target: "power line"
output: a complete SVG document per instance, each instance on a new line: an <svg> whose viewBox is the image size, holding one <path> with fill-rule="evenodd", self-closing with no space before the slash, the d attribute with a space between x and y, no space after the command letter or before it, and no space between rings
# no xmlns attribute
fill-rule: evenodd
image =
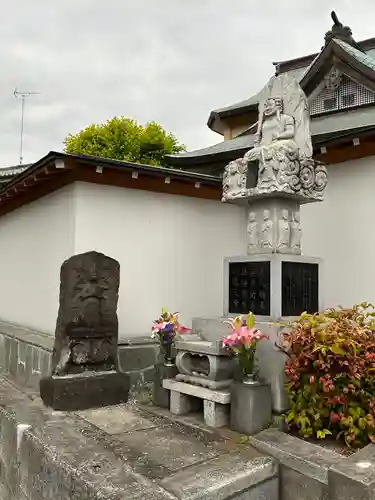
<svg viewBox="0 0 375 500"><path fill-rule="evenodd" d="M20 140L20 157L19 164L21 165L23 162L23 141L24 123L24 119L25 101L26 97L27 97L40 94L37 92L24 92L18 91L17 87L13 93L16 98L21 98L21 119Z"/></svg>

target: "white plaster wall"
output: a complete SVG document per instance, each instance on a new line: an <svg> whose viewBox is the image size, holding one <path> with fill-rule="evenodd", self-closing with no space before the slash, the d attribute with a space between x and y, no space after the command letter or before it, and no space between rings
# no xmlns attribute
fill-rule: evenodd
<svg viewBox="0 0 375 500"><path fill-rule="evenodd" d="M184 323L190 325L192 317L221 315L223 303L223 257L240 255L246 253L246 214L244 208L222 204L221 202L92 184L77 183L75 192L76 202L75 253L93 250L101 251L119 261L121 268L120 298L118 311L120 336L142 335L149 334L153 319L157 317L163 304L171 310L179 310Z"/></svg>
<svg viewBox="0 0 375 500"><path fill-rule="evenodd" d="M59 279L60 267L63 261L74 253L74 186L68 186L41 199L24 206L0 218L0 319L8 322L44 332L54 334L58 308L59 294Z"/></svg>
<svg viewBox="0 0 375 500"><path fill-rule="evenodd" d="M301 212L301 218L303 233L303 254L324 258L324 270L325 274L324 287L325 307L331 307L337 305L347 306L364 301L375 302L375 228L374 224L375 216L375 156L362 159L328 166L329 176L329 183L327 188L324 202L303 206Z"/></svg>

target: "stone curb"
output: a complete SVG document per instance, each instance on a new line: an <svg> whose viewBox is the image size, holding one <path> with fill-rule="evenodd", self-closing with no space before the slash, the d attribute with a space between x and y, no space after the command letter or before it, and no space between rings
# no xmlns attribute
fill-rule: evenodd
<svg viewBox="0 0 375 500"><path fill-rule="evenodd" d="M328 484L328 469L334 464L343 458L342 455L323 448L318 445L312 444L295 437L291 436L276 429L271 428L249 437L249 441L255 448L276 458L284 465L300 473L323 483Z"/></svg>
<svg viewBox="0 0 375 500"><path fill-rule="evenodd" d="M279 430L271 428L249 437L249 441L255 448L276 458L280 464L280 473L282 489L281 498L295 499L302 500L321 500L371 500L375 499L375 445L371 444L350 456L346 457L331 450L326 449L320 446L289 435Z"/></svg>

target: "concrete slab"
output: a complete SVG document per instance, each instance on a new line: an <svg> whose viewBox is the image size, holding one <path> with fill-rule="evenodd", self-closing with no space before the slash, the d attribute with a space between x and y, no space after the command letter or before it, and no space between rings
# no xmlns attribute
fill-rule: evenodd
<svg viewBox="0 0 375 500"><path fill-rule="evenodd" d="M277 476L277 467L271 458L246 458L246 456L240 456L233 454L224 457L220 456L211 461L203 467L198 465L185 470L180 471L161 481L161 485L170 491L182 500L196 500L200 499L211 500L222 500L233 497L247 489L247 496L251 493L252 487L256 492L254 499L267 498L274 500L278 500L277 489L273 489L273 495L268 497L262 494L263 484ZM205 497L202 496L202 489L205 493ZM253 497L243 496L244 499Z"/></svg>
<svg viewBox="0 0 375 500"><path fill-rule="evenodd" d="M156 462L172 471L176 471L182 468L201 462L205 461L218 455L220 450L217 443L201 443L194 439L188 436L183 436L170 427L162 429L152 429L130 433L119 437L123 443L138 450L139 455L146 455Z"/></svg>
<svg viewBox="0 0 375 500"><path fill-rule="evenodd" d="M149 429L162 425L162 419L159 419L159 422L143 418L130 410L124 405L118 405L113 407L109 407L93 410L91 409L77 412L77 414L92 424L111 435L122 434L134 431Z"/></svg>
<svg viewBox="0 0 375 500"><path fill-rule="evenodd" d="M367 500L375 500L375 444L370 444L363 449L345 459L333 465L328 472L330 500L350 500L354 499Z"/></svg>
<svg viewBox="0 0 375 500"><path fill-rule="evenodd" d="M156 415L133 404L75 412L54 411L43 406L41 400L29 389L19 387L8 379L0 378L0 427L1 431L0 448L0 464L7 464L0 476L0 491L10 492L10 498L33 500L46 500L52 498L66 498L70 500L170 500L187 499L276 500L277 480L275 460L270 459L259 459L258 452L247 444L239 443L228 435L206 432L205 427L199 428ZM180 482L186 484L186 491L181 493Z"/></svg>

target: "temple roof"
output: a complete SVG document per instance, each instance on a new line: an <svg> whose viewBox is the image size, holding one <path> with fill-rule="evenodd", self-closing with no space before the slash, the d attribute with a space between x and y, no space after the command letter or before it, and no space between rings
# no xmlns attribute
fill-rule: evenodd
<svg viewBox="0 0 375 500"><path fill-rule="evenodd" d="M292 60L275 63L277 74L287 73L298 79L302 88L308 97L317 93L324 83L324 78L334 67L338 67L342 73L357 84L375 93L375 38L368 39L358 43L353 39L350 28L344 26L338 20L336 15L332 13L334 24L331 30L325 35L325 44L319 53ZM375 129L375 113L372 103L345 110L345 112L329 111L318 117L313 116L311 122L311 131L313 144L321 143L323 137L330 140L353 133L367 131L369 127ZM232 156L236 151L241 152L252 147L254 123L236 137L205 148L177 155L169 156L170 163L176 165L182 165L202 163L208 158L212 160L226 155ZM249 98L229 106L212 111L208 123L209 128L222 134L222 120L235 115L244 115L249 112L257 112L258 105L265 87L261 91Z"/></svg>
<svg viewBox="0 0 375 500"><path fill-rule="evenodd" d="M7 182L15 176L23 172L29 168L32 164L24 164L19 165L0 168L0 184L2 184Z"/></svg>
<svg viewBox="0 0 375 500"><path fill-rule="evenodd" d="M340 138L357 137L370 131L375 129L375 114L373 106L368 108L358 108L339 114L338 113L314 118L311 122L311 131L313 146L319 146ZM178 166L204 163L209 160L217 160L223 157L234 158L238 157L253 147L254 139L254 135L249 133L245 134L230 140L224 141L209 147L169 157L171 164Z"/></svg>
<svg viewBox="0 0 375 500"><path fill-rule="evenodd" d="M367 39L357 43L352 37L350 28L343 26L332 13L334 24L331 30L326 33L325 40L325 44L321 52L290 60L273 63L277 74L288 72L297 79L302 79L311 66L324 50L327 45L333 40L362 64L367 65L374 70L375 58L375 38ZM211 112L207 124L210 129L218 133L222 134L220 123L220 119L238 115L248 112L252 112L256 111L259 103L261 91L249 98L225 107L219 108Z"/></svg>

